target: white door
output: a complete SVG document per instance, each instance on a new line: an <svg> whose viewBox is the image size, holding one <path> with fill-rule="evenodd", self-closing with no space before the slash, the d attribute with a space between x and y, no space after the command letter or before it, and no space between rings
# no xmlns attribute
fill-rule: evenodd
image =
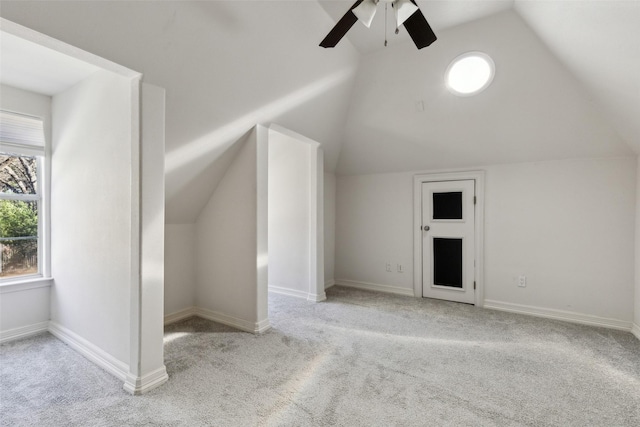
<svg viewBox="0 0 640 427"><path fill-rule="evenodd" d="M475 261L475 180L470 180L427 182L422 183L422 229L423 297L434 298L473 304L475 303L474 265Z"/></svg>

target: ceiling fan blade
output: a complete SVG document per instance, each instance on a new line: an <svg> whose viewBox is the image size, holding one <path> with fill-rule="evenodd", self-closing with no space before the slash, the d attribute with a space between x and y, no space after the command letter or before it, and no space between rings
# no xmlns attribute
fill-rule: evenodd
<svg viewBox="0 0 640 427"><path fill-rule="evenodd" d="M357 0L350 9L338 22L320 44L321 47L328 48L334 48L337 44L358 20L358 18L353 14L352 10L362 3L364 0Z"/></svg>
<svg viewBox="0 0 640 427"><path fill-rule="evenodd" d="M404 26L418 49L421 49L430 45L437 40L437 38L421 11L418 9L404 22ZM416 4L414 0L411 0L412 3Z"/></svg>

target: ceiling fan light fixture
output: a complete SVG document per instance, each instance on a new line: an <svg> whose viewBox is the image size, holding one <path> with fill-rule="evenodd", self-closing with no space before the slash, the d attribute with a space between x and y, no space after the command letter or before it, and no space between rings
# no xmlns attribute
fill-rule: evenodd
<svg viewBox="0 0 640 427"><path fill-rule="evenodd" d="M365 0L352 10L353 14L369 29L375 15L377 7L378 0Z"/></svg>
<svg viewBox="0 0 640 427"><path fill-rule="evenodd" d="M396 18L396 23L397 27L399 27L418 10L417 6L409 0L396 0L393 4L394 9Z"/></svg>
<svg viewBox="0 0 640 427"><path fill-rule="evenodd" d="M359 20L369 28L376 13L376 7L379 2L391 3L396 10L396 18L398 27L402 24L418 49L421 49L430 45L438 39L414 0L357 0L345 14L335 25L319 45L325 48L334 48L337 44L355 24ZM387 45L386 40L386 18L385 21L385 46ZM387 8L385 6L385 18ZM396 35L398 32L398 28L396 28Z"/></svg>

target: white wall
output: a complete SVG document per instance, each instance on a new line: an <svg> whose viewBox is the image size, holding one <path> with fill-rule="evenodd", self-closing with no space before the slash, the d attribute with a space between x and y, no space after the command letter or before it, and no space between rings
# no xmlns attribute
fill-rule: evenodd
<svg viewBox="0 0 640 427"><path fill-rule="evenodd" d="M0 291L0 340L5 337L12 337L31 332L34 328L41 329L45 328L44 323L50 319L50 298L49 281L45 281L36 287L32 285L26 287L14 286L1 286ZM0 85L0 109L26 114L42 118L45 123L45 139L50 145L51 97L30 92L4 85ZM45 266L45 274L50 269ZM45 261L41 257L40 262Z"/></svg>
<svg viewBox="0 0 640 427"><path fill-rule="evenodd" d="M635 335L640 339L640 155L638 158L636 188L636 203L635 242L635 300L634 321L635 325L633 330Z"/></svg>
<svg viewBox="0 0 640 427"><path fill-rule="evenodd" d="M482 167L486 172L485 224L485 299L495 301L578 313L630 323L633 315L633 262L636 165L634 158L612 158L557 161L503 165ZM403 292L413 286L412 255L413 229L412 172L403 173L342 176L337 178L336 280L387 286L386 290ZM385 273L385 262L405 263L406 273ZM513 280L519 274L527 275L527 288L518 288Z"/></svg>
<svg viewBox="0 0 640 427"><path fill-rule="evenodd" d="M242 141L238 142L242 146L196 222L196 304L201 311L199 314L247 330L255 331L267 327L266 310L266 286L259 283L258 268L266 268L266 254L261 254L263 259L259 259L258 223L260 219L258 213L258 171L257 164L259 156L258 134L261 127L257 127ZM259 285L264 287L264 302L258 299ZM265 237L266 235L266 205L264 215ZM266 163L263 170L266 174Z"/></svg>
<svg viewBox="0 0 640 427"><path fill-rule="evenodd" d="M20 288L12 291L11 286L6 286L0 287L0 342L7 340L18 338L42 331L47 330L50 317L50 287L48 281L40 286L34 287Z"/></svg>
<svg viewBox="0 0 640 427"><path fill-rule="evenodd" d="M278 132L269 131L268 206L268 283L270 288L291 293L306 298L310 290L310 218L311 150L316 148Z"/></svg>
<svg viewBox="0 0 640 427"><path fill-rule="evenodd" d="M52 198L55 202L52 206L52 273L54 277L51 318L53 322L96 346L123 364L128 365L130 360L130 306L132 275L132 227L131 179L132 169L131 125L132 119L131 103L132 95L130 80L108 72L100 71L65 92L54 96L52 110L53 123Z"/></svg>
<svg viewBox="0 0 640 427"><path fill-rule="evenodd" d="M486 299L589 314L600 317L630 321L632 316L633 250L635 195L634 181L636 165L632 158L563 161L492 167L487 173L485 242L486 248ZM513 278L519 274L527 275L527 288L515 287Z"/></svg>
<svg viewBox="0 0 640 427"><path fill-rule="evenodd" d="M164 310L165 315L173 314L195 306L196 274L196 257L195 246L196 224L165 224L165 262L164 266L165 278L165 287Z"/></svg>
<svg viewBox="0 0 640 427"><path fill-rule="evenodd" d="M337 176L336 200L335 259L335 282L353 281L384 286L389 292L413 289L413 277L411 268L413 257L413 192L412 173ZM404 273L398 273L395 267L398 263L406 267ZM386 272L386 262L393 264L392 272Z"/></svg>
<svg viewBox="0 0 640 427"><path fill-rule="evenodd" d="M336 220L335 216L336 192L336 176L332 173L325 173L324 176L324 266L325 288L334 284L335 257L335 226Z"/></svg>
<svg viewBox="0 0 640 427"><path fill-rule="evenodd" d="M346 38L334 49L322 49L317 44L335 23L316 1L264 1L92 2L58 1L54 2L2 2L0 13L3 17L144 73L146 81L167 89L167 221L171 223L194 223L219 180L217 160L226 148L257 123L276 122L322 143L325 150L329 170L334 170L340 149L341 138L359 54Z"/></svg>

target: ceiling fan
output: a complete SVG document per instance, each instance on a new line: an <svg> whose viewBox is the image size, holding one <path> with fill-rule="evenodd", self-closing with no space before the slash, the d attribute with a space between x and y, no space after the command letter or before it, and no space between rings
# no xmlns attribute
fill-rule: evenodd
<svg viewBox="0 0 640 427"><path fill-rule="evenodd" d="M376 12L377 6L379 2L390 3L394 9L396 20L396 34L398 31L398 26L403 25L414 42L417 48L421 49L432 44L437 38L427 21L414 0L357 0L350 9L338 22L325 38L321 41L320 46L333 49L355 23L359 20L369 28Z"/></svg>

